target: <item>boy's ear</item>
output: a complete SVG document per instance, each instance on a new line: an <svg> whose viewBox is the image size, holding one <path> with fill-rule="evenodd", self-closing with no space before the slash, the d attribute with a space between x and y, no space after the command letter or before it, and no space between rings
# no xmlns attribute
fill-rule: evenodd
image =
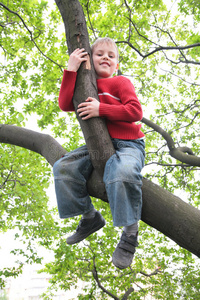
<svg viewBox="0 0 200 300"><path fill-rule="evenodd" d="M118 65L117 63L115 72L116 74L119 68L119 64Z"/></svg>
<svg viewBox="0 0 200 300"><path fill-rule="evenodd" d="M118 75L119 64L116 65L115 74Z"/></svg>

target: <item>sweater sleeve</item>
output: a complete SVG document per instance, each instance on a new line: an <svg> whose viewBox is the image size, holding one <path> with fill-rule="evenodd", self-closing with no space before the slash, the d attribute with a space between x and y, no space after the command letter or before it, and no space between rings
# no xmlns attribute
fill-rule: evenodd
<svg viewBox="0 0 200 300"><path fill-rule="evenodd" d="M77 73L75 72L64 70L63 77L60 90L59 95L58 101L60 109L64 111L74 111L74 108L72 100L74 92L75 85L76 81Z"/></svg>
<svg viewBox="0 0 200 300"><path fill-rule="evenodd" d="M99 111L100 117L104 117L112 121L136 122L141 120L143 116L143 113L141 105L139 101L135 92L135 89L133 85L130 80L122 76L118 76L118 81L116 85L116 89L115 94L117 94L120 100L121 101L116 101L116 104L112 103L113 104L101 102L100 105Z"/></svg>

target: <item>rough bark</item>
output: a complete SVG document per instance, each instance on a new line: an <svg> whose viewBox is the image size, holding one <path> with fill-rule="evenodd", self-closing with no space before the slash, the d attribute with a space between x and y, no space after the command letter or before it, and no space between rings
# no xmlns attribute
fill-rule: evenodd
<svg viewBox="0 0 200 300"><path fill-rule="evenodd" d="M159 186L144 178L143 181L143 204L142 219L144 222L158 230L173 240L178 244L192 253L200 257L200 211L193 207ZM0 142L19 146L38 153L44 157L52 166L66 151L58 142L49 135L39 133L23 128L10 125L0 125ZM100 182L95 185L95 187L89 184L88 189L89 194L101 199L107 201L104 185Z"/></svg>
<svg viewBox="0 0 200 300"><path fill-rule="evenodd" d="M55 0L56 3L60 11L64 23L69 54L77 48L84 48L88 53L88 57L87 62L82 64L78 71L75 90L73 99L73 103L76 111L78 105L86 100L89 96L98 99L98 94L97 90L95 73L91 56L91 52L85 19L82 8L78 0ZM91 178L92 187L95 187L97 181L101 181L103 174L105 164L108 159L115 151L106 127L105 121L101 118L92 118L84 122L76 113L77 118L79 122L90 154L91 160L95 170ZM92 179L95 173L95 180Z"/></svg>
<svg viewBox="0 0 200 300"><path fill-rule="evenodd" d="M199 257L200 257L200 237L199 233L200 227L200 211L166 190L148 180L144 178L143 181L143 202L142 219L144 222L158 230L184 248L188 250Z"/></svg>

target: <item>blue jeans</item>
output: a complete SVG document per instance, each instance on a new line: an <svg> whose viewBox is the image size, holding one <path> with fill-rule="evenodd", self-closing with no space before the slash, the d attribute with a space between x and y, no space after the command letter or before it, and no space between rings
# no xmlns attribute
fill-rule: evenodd
<svg viewBox="0 0 200 300"><path fill-rule="evenodd" d="M116 153L109 158L105 166L103 181L104 181L108 199L110 205L114 226L128 226L135 223L141 218L142 202L142 193L141 189L142 185L142 179L141 170L144 166L145 150L145 144L143 140L126 140L112 139L112 140ZM87 190L87 181L93 169L86 145L79 148L67 154L56 162L53 167L55 187L59 214L61 218L67 218L83 214L90 211L93 207L90 197Z"/></svg>

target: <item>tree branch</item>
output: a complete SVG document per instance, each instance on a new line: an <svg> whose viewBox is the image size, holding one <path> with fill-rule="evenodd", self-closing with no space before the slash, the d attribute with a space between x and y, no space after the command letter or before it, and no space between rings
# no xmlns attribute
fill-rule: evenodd
<svg viewBox="0 0 200 300"><path fill-rule="evenodd" d="M13 14L17 16L21 21L26 29L29 33L31 40L34 44L35 46L38 50L44 57L52 62L58 66L61 70L62 72L63 70L61 65L60 65L56 62L44 54L35 41L35 39L33 37L32 31L30 30L23 19L17 12L13 11L10 9L5 5L1 2L0 1L0 6L1 6L8 11Z"/></svg>
<svg viewBox="0 0 200 300"><path fill-rule="evenodd" d="M177 47L180 47L178 45L172 36L168 31L161 28L159 26L151 25L153 27L158 29L162 32L168 35L171 41L174 43L175 47L179 48ZM180 50L181 55L185 58L186 61L186 58L184 54L181 50L182 49L177 49Z"/></svg>
<svg viewBox="0 0 200 300"><path fill-rule="evenodd" d="M99 280L99 279L96 267L95 258L94 256L93 259L93 267L94 265L92 272L94 278L97 283L98 287L105 293L111 297L116 300L119 300L119 298L113 294L108 291L108 290L103 287Z"/></svg>
<svg viewBox="0 0 200 300"><path fill-rule="evenodd" d="M11 125L0 125L0 143L5 143L14 145L19 146L24 148L35 152L41 155L53 166L54 163L63 155L67 153L67 152L54 138L49 135L40 133L20 127L15 126Z"/></svg>
<svg viewBox="0 0 200 300"><path fill-rule="evenodd" d="M127 300L129 296L133 291L134 293L134 288L132 287L130 287L126 292L122 298L122 300Z"/></svg>
<svg viewBox="0 0 200 300"><path fill-rule="evenodd" d="M193 44L184 46L159 46L157 47L152 51L146 54L143 54L135 47L128 41L116 41L117 44L122 43L127 44L133 49L144 59L150 56L159 51L168 50L183 50L192 48L200 46L200 43ZM199 65L200 63L200 62L190 61L188 62ZM150 41L150 40L144 37L146 40ZM153 43L152 40L151 42ZM184 61L179 61L182 62Z"/></svg>
<svg viewBox="0 0 200 300"><path fill-rule="evenodd" d="M161 68L159 69L174 76L187 83L188 84L196 86L200 86L200 84L194 83L195 82L190 82L186 80L180 76L168 70L162 69L164 68ZM169 60L168 57L167 59Z"/></svg>
<svg viewBox="0 0 200 300"><path fill-rule="evenodd" d="M5 177L3 173L4 172L1 172L1 176L2 178L6 177L5 178L3 182L0 186L0 189L2 189L9 180L10 182L9 178L13 172L12 167L11 168L6 176Z"/></svg>
<svg viewBox="0 0 200 300"><path fill-rule="evenodd" d="M142 220L146 223L155 228L173 240L178 244L199 257L200 257L200 211L197 209L186 203L176 196L145 178L143 178L143 188L142 186L143 199ZM9 125L0 125L0 143L6 143L22 147L38 153L44 157L52 166L59 158L67 152L54 138L48 135L36 132L20 127ZM103 180L99 181L100 180L95 174L93 179L97 182L94 187L90 178L88 182L88 191L90 195L108 202Z"/></svg>
<svg viewBox="0 0 200 300"><path fill-rule="evenodd" d="M90 25L90 27L93 33L95 39L97 39L97 37L94 29L90 18L89 9L89 5L90 1L88 0L86 4L85 5L87 13L87 17Z"/></svg>
<svg viewBox="0 0 200 300"><path fill-rule="evenodd" d="M151 272L153 273L148 274L142 271L138 272L141 274L147 277L150 277L156 275L160 273L162 273L162 272L158 266L157 270L156 268L155 271Z"/></svg>
<svg viewBox="0 0 200 300"><path fill-rule="evenodd" d="M168 50L179 50L182 56L185 60L179 60L179 63L187 63L200 65L200 62L195 61L191 61L187 60L182 50L190 49L192 48L199 47L200 45L200 43L191 44L191 45L182 46L178 46L176 42L173 39L170 33L162 29L157 26L154 26L154 27L167 34L172 42L176 45L174 46L162 46L154 42L142 34L141 34L136 25L131 19L132 18L128 17L127 18L131 23L135 29L135 30L138 35L139 36L154 45L155 45L155 49L150 52L146 54L142 54L142 53L140 50L133 46L133 45L130 41L130 34L127 41L118 41L115 43L123 43L127 44L133 49L144 59L150 56L159 51ZM129 12L129 15L131 15L131 10L126 1L127 0L124 0L124 2ZM130 31L130 25L129 27L129 33Z"/></svg>
<svg viewBox="0 0 200 300"><path fill-rule="evenodd" d="M194 166L200 166L200 157L195 156L191 149L188 147L175 147L175 144L172 138L169 133L168 133L164 130L158 125L151 121L145 118L143 118L142 121L143 123L152 128L157 132L162 135L162 137L166 140L168 148L169 148L169 154L176 159L184 163ZM188 153L188 155L186 154L184 153Z"/></svg>

